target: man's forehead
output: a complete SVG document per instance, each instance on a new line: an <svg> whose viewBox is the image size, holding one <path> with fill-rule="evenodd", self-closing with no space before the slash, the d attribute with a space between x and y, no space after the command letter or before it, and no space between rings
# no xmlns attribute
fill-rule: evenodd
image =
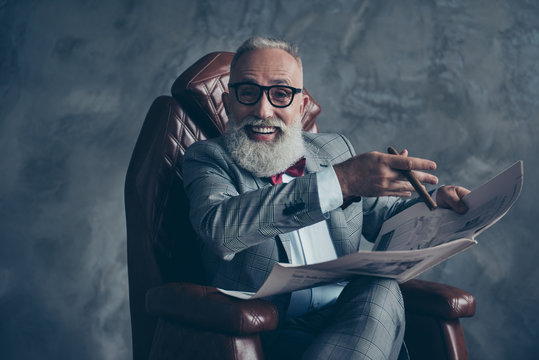
<svg viewBox="0 0 539 360"><path fill-rule="evenodd" d="M301 86L302 82L302 71L296 59L286 51L280 49L270 48L253 50L242 54L235 65L232 70L231 77L231 82L241 82L245 81L256 82L264 81L273 84L285 84Z"/></svg>

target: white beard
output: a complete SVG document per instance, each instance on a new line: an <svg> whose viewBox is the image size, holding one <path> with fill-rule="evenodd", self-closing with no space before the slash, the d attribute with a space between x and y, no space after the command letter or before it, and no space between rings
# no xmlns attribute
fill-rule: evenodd
<svg viewBox="0 0 539 360"><path fill-rule="evenodd" d="M300 114L297 120L288 127L281 120L274 118L261 119L249 116L239 125L235 118L230 117L224 137L225 145L233 160L241 167L258 177L268 177L283 172L305 155L305 147L302 135L302 126ZM278 136L274 141L267 142L252 140L247 133L246 125L255 125L274 126L280 129Z"/></svg>

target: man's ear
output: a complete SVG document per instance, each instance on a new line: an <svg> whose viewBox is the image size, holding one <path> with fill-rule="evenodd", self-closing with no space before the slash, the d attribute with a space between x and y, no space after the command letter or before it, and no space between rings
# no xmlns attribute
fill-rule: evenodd
<svg viewBox="0 0 539 360"><path fill-rule="evenodd" d="M228 116L230 112L229 95L229 93L227 92L223 92L222 95L222 100L225 111L227 115Z"/></svg>
<svg viewBox="0 0 539 360"><path fill-rule="evenodd" d="M302 96L302 102L300 106L300 113L302 117L304 112L304 111L307 106L309 102L309 96L304 94Z"/></svg>

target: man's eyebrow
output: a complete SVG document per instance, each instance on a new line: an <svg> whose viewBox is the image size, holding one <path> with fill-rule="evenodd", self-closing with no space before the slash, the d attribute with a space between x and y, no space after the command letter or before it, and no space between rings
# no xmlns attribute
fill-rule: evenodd
<svg viewBox="0 0 539 360"><path fill-rule="evenodd" d="M276 80L272 80L271 83L277 85L288 85L291 83L288 80L284 79L274 79Z"/></svg>
<svg viewBox="0 0 539 360"><path fill-rule="evenodd" d="M254 78L250 78L246 77L247 78L243 78L239 81L245 83L249 83L258 84L258 83Z"/></svg>
<svg viewBox="0 0 539 360"><path fill-rule="evenodd" d="M274 79L269 82L272 85L289 85L290 83L290 81L286 79ZM241 81L239 82L251 83L259 85L263 85L261 84L260 84L253 78L248 77L241 79Z"/></svg>

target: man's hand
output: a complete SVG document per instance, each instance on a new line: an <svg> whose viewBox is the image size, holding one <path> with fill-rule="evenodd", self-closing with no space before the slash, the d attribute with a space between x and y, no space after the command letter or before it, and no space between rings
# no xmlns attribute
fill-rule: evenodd
<svg viewBox="0 0 539 360"><path fill-rule="evenodd" d="M408 153L405 149L400 156L393 155L376 152L371 152L355 156L341 163L334 166L335 171L339 181L343 195L344 200L362 196L370 197L385 196L393 196L410 197L414 188L400 170L411 170L421 183L437 184L438 180L436 176L417 170L436 170L436 164L432 161L420 158L408 157Z"/></svg>
<svg viewBox="0 0 539 360"><path fill-rule="evenodd" d="M442 208L452 209L456 212L462 214L466 212L468 208L462 199L471 191L467 189L459 186L448 185L450 186L443 186L438 189L436 195L436 201L439 207Z"/></svg>

